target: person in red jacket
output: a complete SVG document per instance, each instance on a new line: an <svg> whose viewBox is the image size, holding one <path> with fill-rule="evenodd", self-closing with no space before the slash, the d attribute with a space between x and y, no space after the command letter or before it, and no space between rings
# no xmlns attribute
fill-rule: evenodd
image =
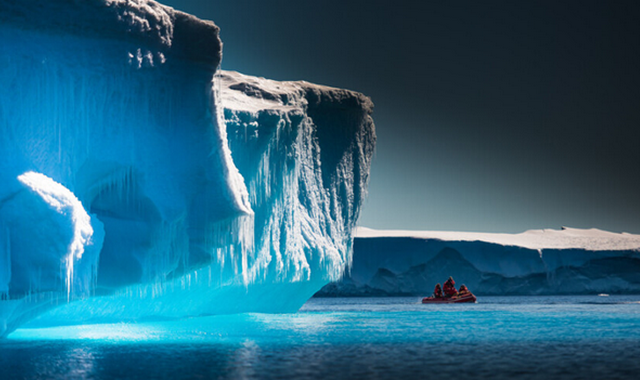
<svg viewBox="0 0 640 380"><path fill-rule="evenodd" d="M433 294L433 297L436 298L443 298L443 294L442 289L440 283L436 284Z"/></svg>
<svg viewBox="0 0 640 380"><path fill-rule="evenodd" d="M451 276L450 276L448 280L444 283L444 287L443 288L445 297L452 297L456 295L458 293L455 287L455 282Z"/></svg>

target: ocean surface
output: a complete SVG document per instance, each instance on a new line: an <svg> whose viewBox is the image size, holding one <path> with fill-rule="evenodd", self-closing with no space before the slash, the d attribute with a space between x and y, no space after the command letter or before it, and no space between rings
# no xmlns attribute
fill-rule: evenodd
<svg viewBox="0 0 640 380"><path fill-rule="evenodd" d="M345 298L311 299L298 313L276 315L254 314L204 317L178 321L130 324L95 325L19 330L0 342L0 379L7 379L403 379L640 379L640 296L556 296L552 297L479 297L478 304L422 305L419 298Z"/></svg>

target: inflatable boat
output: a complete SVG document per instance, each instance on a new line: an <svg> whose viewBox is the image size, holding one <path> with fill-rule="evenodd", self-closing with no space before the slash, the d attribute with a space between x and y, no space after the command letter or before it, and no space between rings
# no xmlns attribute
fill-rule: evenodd
<svg viewBox="0 0 640 380"><path fill-rule="evenodd" d="M459 303L476 303L476 297L471 293L467 293L462 295L457 295L450 297L426 297L422 299L422 304L436 304Z"/></svg>

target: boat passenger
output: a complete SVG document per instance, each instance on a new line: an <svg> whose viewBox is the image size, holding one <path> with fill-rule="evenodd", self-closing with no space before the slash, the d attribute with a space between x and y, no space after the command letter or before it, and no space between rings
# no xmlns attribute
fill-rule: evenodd
<svg viewBox="0 0 640 380"><path fill-rule="evenodd" d="M437 283L434 290L433 295L434 298L443 298L443 294L441 286L439 283Z"/></svg>
<svg viewBox="0 0 640 380"><path fill-rule="evenodd" d="M458 293L455 287L455 282L451 276L449 278L444 284L443 290L444 290L445 297L452 297L458 294Z"/></svg>
<svg viewBox="0 0 640 380"><path fill-rule="evenodd" d="M466 285L462 284L460 288L458 294L460 296L466 295L470 293L470 292L466 286Z"/></svg>

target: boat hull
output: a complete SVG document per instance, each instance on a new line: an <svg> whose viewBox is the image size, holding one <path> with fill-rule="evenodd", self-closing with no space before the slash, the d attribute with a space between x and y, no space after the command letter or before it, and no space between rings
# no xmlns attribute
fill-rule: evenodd
<svg viewBox="0 0 640 380"><path fill-rule="evenodd" d="M426 297L422 299L422 304L438 304L461 303L476 303L477 300L474 294L470 293L462 296L455 296L448 298L444 298Z"/></svg>

